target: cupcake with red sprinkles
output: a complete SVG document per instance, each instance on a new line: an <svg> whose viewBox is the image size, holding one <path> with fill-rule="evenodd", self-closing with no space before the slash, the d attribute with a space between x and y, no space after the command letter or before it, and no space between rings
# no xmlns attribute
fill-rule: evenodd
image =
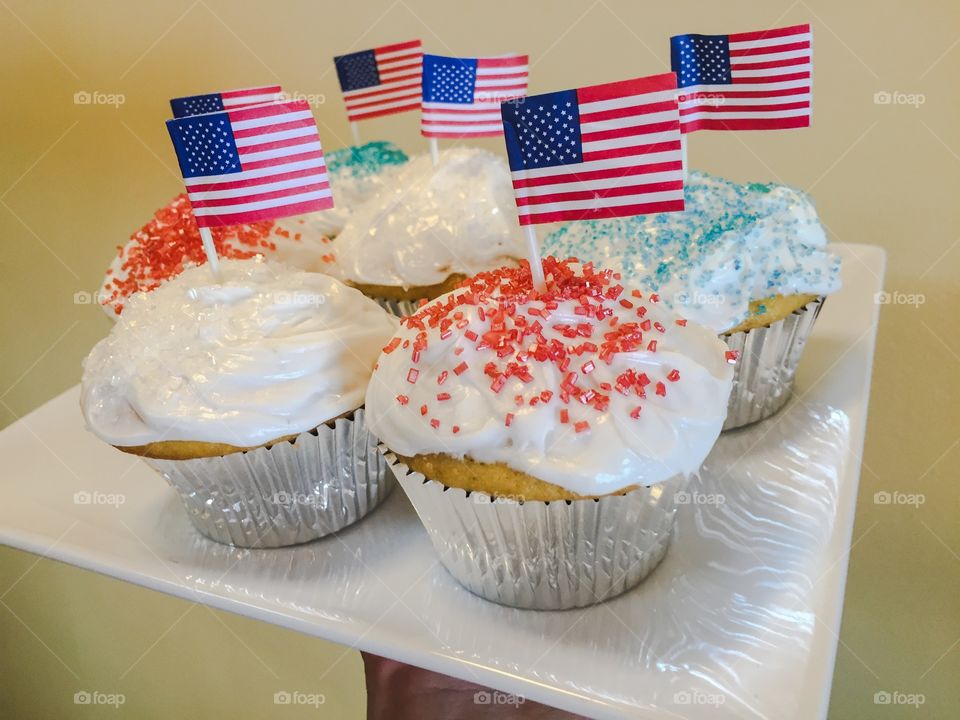
<svg viewBox="0 0 960 720"><path fill-rule="evenodd" d="M117 254L106 272L99 295L100 304L112 317L121 314L125 303L135 292L148 292L192 266L205 264L206 260L198 227L187 194L182 194L155 212L154 216L123 245L117 247ZM279 261L289 266L307 270L322 271L334 258L329 237L310 228L306 216L234 226L211 228L218 257L225 259L248 259L259 256Z"/></svg>
<svg viewBox="0 0 960 720"><path fill-rule="evenodd" d="M227 259L245 259L262 256L302 270L330 272L336 258L331 239L337 235L349 217L351 210L385 187L389 177L408 161L406 154L391 142L377 141L327 152L326 162L338 207L316 213L244 225L211 228L218 256ZM112 317L121 314L126 299L136 292L152 290L189 267L207 262L199 232L187 194L182 194L155 212L154 216L122 246L118 246L116 256L107 271L100 292L100 303Z"/></svg>
<svg viewBox="0 0 960 720"><path fill-rule="evenodd" d="M545 258L546 291L534 290L528 264L481 273L402 320L399 333L384 348L366 394L368 420L447 569L473 593L510 606L545 609L579 607L604 600L632 588L659 563L670 541L677 493L697 471L719 435L725 416L736 357L712 331L678 317L656 297L621 285L618 274L570 259L563 261Z"/></svg>

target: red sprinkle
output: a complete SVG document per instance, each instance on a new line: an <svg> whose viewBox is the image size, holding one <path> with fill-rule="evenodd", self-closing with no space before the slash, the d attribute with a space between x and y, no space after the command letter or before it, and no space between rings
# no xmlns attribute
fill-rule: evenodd
<svg viewBox="0 0 960 720"><path fill-rule="evenodd" d="M666 395L666 388L663 382L658 381L656 385L656 393L658 396L665 397Z"/></svg>
<svg viewBox="0 0 960 720"><path fill-rule="evenodd" d="M566 408L562 408L559 413L560 421L561 423L565 424L569 422L569 413Z"/></svg>
<svg viewBox="0 0 960 720"><path fill-rule="evenodd" d="M460 429L461 428L457 425L454 425L452 428L452 432L455 434L459 433Z"/></svg>
<svg viewBox="0 0 960 720"><path fill-rule="evenodd" d="M419 370L414 368L410 368L407 375L407 380L410 384L414 384L417 380L419 375Z"/></svg>
<svg viewBox="0 0 960 720"><path fill-rule="evenodd" d="M468 365L467 365L466 361L463 361L453 369L454 373L459 376L468 369Z"/></svg>
<svg viewBox="0 0 960 720"><path fill-rule="evenodd" d="M204 264L207 260L192 207L186 194L182 194L155 212L154 217L130 238L132 242L129 247L120 246L118 250L123 278L112 276L105 289L109 294L105 301L118 315L122 312L124 301L135 292L153 290L166 280L180 274L187 266ZM290 235L279 231L272 220L248 224L211 228L214 246L220 259L247 259L276 250L276 242L270 238L275 235Z"/></svg>
<svg viewBox="0 0 960 720"><path fill-rule="evenodd" d="M428 410L428 406L425 404L420 407L420 413L423 417L427 414Z"/></svg>
<svg viewBox="0 0 960 720"><path fill-rule="evenodd" d="M590 426L588 421L580 421L576 423L575 422L574 427L576 433L580 433L589 430Z"/></svg>
<svg viewBox="0 0 960 720"><path fill-rule="evenodd" d="M510 427L514 418L514 414L512 413L506 413L505 418L505 425L506 427Z"/></svg>
<svg viewBox="0 0 960 720"><path fill-rule="evenodd" d="M733 364L738 360L740 355L739 351L729 350L725 352L725 358L728 363Z"/></svg>
<svg viewBox="0 0 960 720"><path fill-rule="evenodd" d="M448 393L444 392L442 393L438 393L436 397L438 401L445 401L450 399L451 397L452 396Z"/></svg>
<svg viewBox="0 0 960 720"><path fill-rule="evenodd" d="M430 422L431 426L435 429L439 428L440 424L439 420L435 418L434 418L430 420Z"/></svg>
<svg viewBox="0 0 960 720"><path fill-rule="evenodd" d="M673 369L667 376L667 379L672 382L677 382L680 378L680 374L677 369Z"/></svg>
<svg viewBox="0 0 960 720"><path fill-rule="evenodd" d="M641 406L637 405L630 413L631 418L635 419L639 419L641 412Z"/></svg>
<svg viewBox="0 0 960 720"><path fill-rule="evenodd" d="M683 327L687 325L687 320L682 318L676 320L676 324L679 326Z"/></svg>
<svg viewBox="0 0 960 720"><path fill-rule="evenodd" d="M401 343L401 338L395 337L383 348L383 352L387 354L391 354Z"/></svg>
<svg viewBox="0 0 960 720"><path fill-rule="evenodd" d="M409 397L405 395L399 393L396 397L397 401L402 405L407 405L409 401Z"/></svg>
<svg viewBox="0 0 960 720"><path fill-rule="evenodd" d="M437 383L441 385L445 382L448 376L448 372L445 370L438 375Z"/></svg>

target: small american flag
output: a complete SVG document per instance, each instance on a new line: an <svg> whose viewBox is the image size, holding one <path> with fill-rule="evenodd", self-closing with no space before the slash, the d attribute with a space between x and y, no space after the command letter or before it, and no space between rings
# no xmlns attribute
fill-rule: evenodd
<svg viewBox="0 0 960 720"><path fill-rule="evenodd" d="M273 85L214 93L176 98L169 100L174 118L180 118L232 109L283 100L280 85Z"/></svg>
<svg viewBox="0 0 960 720"><path fill-rule="evenodd" d="M722 35L684 35L671 37L671 66L678 76L681 128L684 133L700 130L760 130L805 127L810 125L812 113L812 35L809 23L770 30Z"/></svg>
<svg viewBox="0 0 960 720"><path fill-rule="evenodd" d="M528 55L514 55L491 58L458 58L424 55L424 63L421 132L424 137L453 138L495 136L503 132L499 103L526 95L528 76Z"/></svg>
<svg viewBox="0 0 960 720"><path fill-rule="evenodd" d="M683 210L683 173L676 80L673 72L659 75L528 97L521 102L502 104L502 112L506 143L521 226L560 221L615 217Z"/></svg>
<svg viewBox="0 0 960 720"><path fill-rule="evenodd" d="M422 44L419 39L335 57L334 61L350 122L415 110L419 108L421 94Z"/></svg>
<svg viewBox="0 0 960 720"><path fill-rule="evenodd" d="M323 210L334 206L316 123L307 102L301 100L268 104L166 121L174 146L198 227L211 227L246 223Z"/></svg>

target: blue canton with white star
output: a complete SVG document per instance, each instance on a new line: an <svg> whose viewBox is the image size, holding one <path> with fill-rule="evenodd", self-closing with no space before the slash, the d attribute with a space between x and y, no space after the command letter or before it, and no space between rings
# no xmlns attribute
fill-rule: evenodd
<svg viewBox="0 0 960 720"><path fill-rule="evenodd" d="M237 173L243 172L229 119L226 112L167 121L168 129L176 151L181 169L184 178Z"/></svg>
<svg viewBox="0 0 960 720"><path fill-rule="evenodd" d="M732 84L732 76L728 35L682 35L671 38L671 68L677 75L678 87L687 87L702 84L709 85Z"/></svg>
<svg viewBox="0 0 960 720"><path fill-rule="evenodd" d="M436 102L456 104L473 104L477 72L477 60L445 57L433 55L423 55L423 101L428 102Z"/></svg>
<svg viewBox="0 0 960 720"><path fill-rule="evenodd" d="M175 98L170 101L172 111L175 118L190 117L190 116L223 111L224 109L221 94L217 93L212 94L198 95L179 98Z"/></svg>
<svg viewBox="0 0 960 720"><path fill-rule="evenodd" d="M381 83L374 50L367 50L350 54L335 57L334 60L342 92L344 92L377 86Z"/></svg>
<svg viewBox="0 0 960 720"><path fill-rule="evenodd" d="M579 109L576 90L568 90L523 98L503 103L501 109L510 167L514 171L527 170L573 164L583 162Z"/></svg>

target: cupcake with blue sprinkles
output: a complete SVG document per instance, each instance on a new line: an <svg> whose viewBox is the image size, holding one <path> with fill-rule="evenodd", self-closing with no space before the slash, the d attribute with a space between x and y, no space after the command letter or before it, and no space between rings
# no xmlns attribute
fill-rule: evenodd
<svg viewBox="0 0 960 720"><path fill-rule="evenodd" d="M755 183L741 184L693 170L685 184L685 211L679 212L571 223L544 238L543 253L563 257L573 256L622 271L624 281L656 295L680 315L714 330L740 355L725 430L759 421L777 412L789 399L800 355L826 296L840 288L840 258L829 251L813 202L806 193L783 185Z"/></svg>

